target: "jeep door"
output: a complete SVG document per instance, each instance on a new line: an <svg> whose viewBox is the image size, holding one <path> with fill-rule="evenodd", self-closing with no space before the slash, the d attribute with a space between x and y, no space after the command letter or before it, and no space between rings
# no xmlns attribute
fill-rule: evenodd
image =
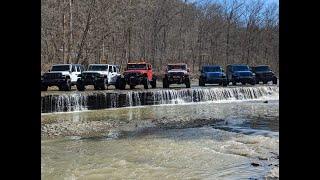
<svg viewBox="0 0 320 180"><path fill-rule="evenodd" d="M108 83L110 84L114 84L116 81L117 74L116 67L114 66L109 66L108 69Z"/></svg>
<svg viewBox="0 0 320 180"><path fill-rule="evenodd" d="M77 65L72 65L70 79L71 77L71 82L77 82L78 76L78 75L82 73L79 71L78 73L78 70L76 66Z"/></svg>

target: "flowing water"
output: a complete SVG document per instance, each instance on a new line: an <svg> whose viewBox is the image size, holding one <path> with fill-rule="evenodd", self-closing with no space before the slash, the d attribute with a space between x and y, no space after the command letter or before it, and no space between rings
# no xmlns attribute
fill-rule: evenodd
<svg viewBox="0 0 320 180"><path fill-rule="evenodd" d="M182 104L198 102L210 102L233 101L238 100L269 99L277 99L279 94L279 86L257 86L248 87L244 86L236 87L202 87L204 88L195 87L188 89L167 89L133 90L115 91L111 90L103 91L69 92L68 93L54 92L43 92L41 99L41 113L78 111L87 110L102 109L109 108L128 107L146 105L173 104Z"/></svg>
<svg viewBox="0 0 320 180"><path fill-rule="evenodd" d="M260 179L279 176L279 100L272 98L266 102L265 100L245 101L240 100L221 103L203 102L169 105L160 105L120 108L74 112L48 113L42 114L42 134L41 147L42 151L41 162L42 179Z"/></svg>

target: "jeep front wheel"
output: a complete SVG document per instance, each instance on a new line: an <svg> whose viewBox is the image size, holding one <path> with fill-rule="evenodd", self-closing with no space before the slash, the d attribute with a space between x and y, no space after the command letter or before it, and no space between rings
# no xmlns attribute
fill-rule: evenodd
<svg viewBox="0 0 320 180"><path fill-rule="evenodd" d="M100 86L96 84L94 84L94 90L99 90L100 88Z"/></svg>
<svg viewBox="0 0 320 180"><path fill-rule="evenodd" d="M272 82L273 84L277 85L277 78L274 78Z"/></svg>
<svg viewBox="0 0 320 180"><path fill-rule="evenodd" d="M124 78L118 77L116 81L116 86L115 84L116 88L117 89L124 90L126 85Z"/></svg>
<svg viewBox="0 0 320 180"><path fill-rule="evenodd" d="M43 85L41 85L41 91L47 91L48 87L49 86Z"/></svg>
<svg viewBox="0 0 320 180"><path fill-rule="evenodd" d="M76 87L78 91L84 91L85 90L85 86L82 84L77 84Z"/></svg>
<svg viewBox="0 0 320 180"><path fill-rule="evenodd" d="M152 87L152 88L156 88L156 78L154 76L152 79L152 82L150 83Z"/></svg>
<svg viewBox="0 0 320 180"><path fill-rule="evenodd" d="M191 79L187 78L185 83L186 87L186 88L190 88L191 87L190 84L190 80Z"/></svg>
<svg viewBox="0 0 320 180"><path fill-rule="evenodd" d="M167 78L163 78L163 88L169 88L169 86Z"/></svg>
<svg viewBox="0 0 320 180"><path fill-rule="evenodd" d="M107 89L104 87L108 84L107 79L104 79L100 86L101 91L102 90L103 90Z"/></svg>
<svg viewBox="0 0 320 180"><path fill-rule="evenodd" d="M199 79L199 86L205 86L205 84L201 76Z"/></svg>
<svg viewBox="0 0 320 180"><path fill-rule="evenodd" d="M149 81L147 77L144 78L144 84L143 82L144 88L144 89L148 89L149 85Z"/></svg>
<svg viewBox="0 0 320 180"><path fill-rule="evenodd" d="M70 91L71 89L71 80L69 79L64 83L66 84L62 85L62 90L66 91ZM59 88L60 90L60 87Z"/></svg>
<svg viewBox="0 0 320 180"><path fill-rule="evenodd" d="M228 84L228 82L227 81L223 81L222 86L227 86Z"/></svg>

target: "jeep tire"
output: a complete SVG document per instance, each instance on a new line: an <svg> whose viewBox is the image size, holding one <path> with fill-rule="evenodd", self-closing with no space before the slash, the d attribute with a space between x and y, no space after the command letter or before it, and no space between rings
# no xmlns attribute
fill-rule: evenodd
<svg viewBox="0 0 320 180"><path fill-rule="evenodd" d="M144 89L148 89L149 87L149 83L150 85L149 81L147 77L144 77L143 81Z"/></svg>
<svg viewBox="0 0 320 180"><path fill-rule="evenodd" d="M185 82L186 88L190 88L190 79L188 78L186 78Z"/></svg>
<svg viewBox="0 0 320 180"><path fill-rule="evenodd" d="M151 84L152 88L156 88L156 77L153 76L152 81L150 84Z"/></svg>
<svg viewBox="0 0 320 180"><path fill-rule="evenodd" d="M76 86L77 90L80 91L84 91L85 90L85 86L81 83L83 82L78 82Z"/></svg>
<svg viewBox="0 0 320 180"><path fill-rule="evenodd" d="M94 90L99 90L100 88L101 87L97 84L92 85L94 86Z"/></svg>
<svg viewBox="0 0 320 180"><path fill-rule="evenodd" d="M272 81L273 84L277 85L277 78L274 78Z"/></svg>
<svg viewBox="0 0 320 180"><path fill-rule="evenodd" d="M234 81L232 81L232 85L235 86L236 84L236 82Z"/></svg>
<svg viewBox="0 0 320 180"><path fill-rule="evenodd" d="M228 85L228 81L223 81L222 84L222 86L227 86Z"/></svg>
<svg viewBox="0 0 320 180"><path fill-rule="evenodd" d="M100 88L101 90L105 90L106 88L105 87L108 83L107 79L104 79L102 83L100 84Z"/></svg>
<svg viewBox="0 0 320 180"><path fill-rule="evenodd" d="M61 87L62 91L70 91L71 89L71 81L72 80L68 79L67 80ZM60 86L59 89L60 91Z"/></svg>
<svg viewBox="0 0 320 180"><path fill-rule="evenodd" d="M47 91L48 87L47 85L41 85L41 91Z"/></svg>
<svg viewBox="0 0 320 180"><path fill-rule="evenodd" d="M205 82L204 84L202 77L200 75L199 82L199 86L205 86Z"/></svg>
<svg viewBox="0 0 320 180"><path fill-rule="evenodd" d="M169 88L168 80L165 76L165 78L163 78L163 88Z"/></svg>
<svg viewBox="0 0 320 180"><path fill-rule="evenodd" d="M124 78L123 78L119 76L118 76L116 81L115 88L117 89L124 90L126 85Z"/></svg>
<svg viewBox="0 0 320 180"><path fill-rule="evenodd" d="M135 87L135 85L130 85L130 89L134 89Z"/></svg>
<svg viewBox="0 0 320 180"><path fill-rule="evenodd" d="M256 83L255 79L254 81L253 79L250 83L251 85L255 85Z"/></svg>

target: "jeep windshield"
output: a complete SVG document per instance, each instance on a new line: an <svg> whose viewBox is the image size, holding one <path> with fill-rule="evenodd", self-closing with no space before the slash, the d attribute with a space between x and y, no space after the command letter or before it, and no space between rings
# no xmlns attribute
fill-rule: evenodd
<svg viewBox="0 0 320 180"><path fill-rule="evenodd" d="M267 66L258 66L253 68L256 72L269 71L270 71L269 67Z"/></svg>
<svg viewBox="0 0 320 180"><path fill-rule="evenodd" d="M177 69L187 70L186 69L186 65L168 65L168 70Z"/></svg>
<svg viewBox="0 0 320 180"><path fill-rule="evenodd" d="M233 71L249 71L249 67L244 65L242 66L233 66Z"/></svg>
<svg viewBox="0 0 320 180"><path fill-rule="evenodd" d="M204 68L203 66L203 71L206 72L221 72L222 71L221 67L217 66L205 66Z"/></svg>
<svg viewBox="0 0 320 180"><path fill-rule="evenodd" d="M52 66L51 72L52 71L69 71L70 69L70 65L56 65Z"/></svg>
<svg viewBox="0 0 320 180"><path fill-rule="evenodd" d="M146 70L147 69L147 65L145 64L128 64L127 67L128 70L137 70L135 69L142 70Z"/></svg>
<svg viewBox="0 0 320 180"><path fill-rule="evenodd" d="M89 71L107 71L107 66L103 65L89 65L88 70Z"/></svg>

